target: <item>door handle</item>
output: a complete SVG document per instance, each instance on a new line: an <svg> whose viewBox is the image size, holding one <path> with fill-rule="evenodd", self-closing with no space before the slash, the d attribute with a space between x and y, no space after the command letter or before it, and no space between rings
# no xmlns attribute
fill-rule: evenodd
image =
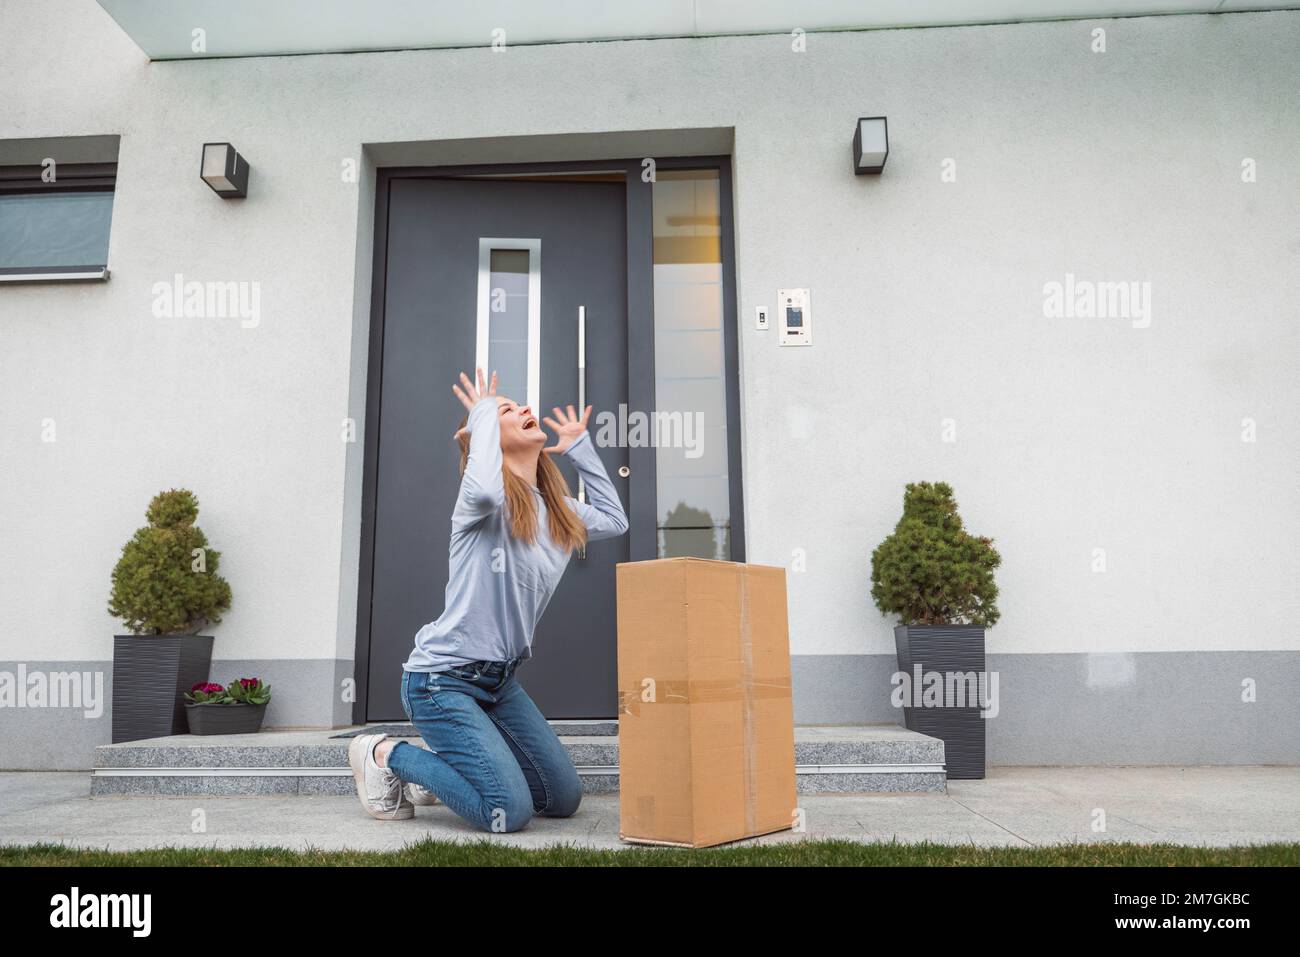
<svg viewBox="0 0 1300 957"><path fill-rule="evenodd" d="M578 340L577 361L578 395L578 411L581 416L586 404L586 388L585 377L586 367L585 344L585 306L579 305L578 310ZM585 487L580 474L577 479L577 501L585 503ZM578 548L578 559L585 559L586 550L585 543Z"/></svg>

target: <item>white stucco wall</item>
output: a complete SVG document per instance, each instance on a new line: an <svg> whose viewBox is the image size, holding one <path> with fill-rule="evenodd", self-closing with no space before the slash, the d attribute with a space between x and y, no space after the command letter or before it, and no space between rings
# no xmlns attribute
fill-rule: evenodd
<svg viewBox="0 0 1300 957"><path fill-rule="evenodd" d="M121 135L108 284L0 287L0 660L108 659L117 624L105 611L110 568L156 490L178 484L195 489L236 601L217 633L220 658L350 658L356 515L344 522L349 449L340 439L340 420L364 409L348 380L365 340L353 323L371 209L363 189L339 176L343 158L362 159L363 143L638 129L735 127L737 258L749 560L786 566L804 548L808 571L790 574L791 650L798 655L892 653L892 631L868 599L869 553L896 522L906 481L951 481L969 528L998 540L1003 619L988 640L997 653L1300 648L1296 423L1300 410L1300 110L1300 13L1270 13L810 35L800 55L784 36L580 44L542 47L150 63L92 0L6 0L0 7L0 138ZM151 286L178 273L189 279L261 283L261 323L154 318ZM1152 322L1044 318L1043 285L1066 277L1151 283ZM774 333L753 330L753 310L787 285L812 288L815 346L780 350ZM196 179L200 143L233 140L254 166L249 200L222 203ZM856 116L888 114L892 152L882 177L853 177L848 154ZM1091 52L1091 30L1106 27L1108 52ZM1240 182L1244 157L1257 161L1258 182ZM1242 443L1243 418L1257 422L1258 442ZM57 442L40 442L44 418L56 420ZM1106 549L1107 572L1092 571L1093 548ZM945 158L956 160L957 182L940 181ZM943 419L955 420L957 442L942 442Z"/></svg>

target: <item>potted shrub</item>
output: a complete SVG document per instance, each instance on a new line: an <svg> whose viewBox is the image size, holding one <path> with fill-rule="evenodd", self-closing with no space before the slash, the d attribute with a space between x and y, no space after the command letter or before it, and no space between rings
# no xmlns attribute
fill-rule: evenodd
<svg viewBox="0 0 1300 957"><path fill-rule="evenodd" d="M254 733L260 729L267 705L271 697L270 686L257 678L241 678L224 688L219 684L198 683L186 695L185 709L190 733L197 735Z"/></svg>
<svg viewBox="0 0 1300 957"><path fill-rule="evenodd" d="M217 623L231 601L230 585L217 573L221 553L209 548L204 534L194 523L198 514L198 499L187 489L174 489L155 495L146 512L148 526L139 529L124 548L112 574L112 589L108 606L109 613L123 620L131 634L114 637L112 709L112 742L119 742L184 733L187 729L182 692L207 681L212 651L213 636L199 634L207 625Z"/></svg>
<svg viewBox="0 0 1300 957"><path fill-rule="evenodd" d="M903 514L894 531L872 553L872 596L880 612L899 616L895 637L898 666L913 697L904 710L906 728L944 740L948 778L977 780L985 775L985 726L978 697L966 694L970 687L963 677L974 674L986 689L985 628L998 621L997 590L993 574L1001 560L990 538L974 536L965 531L949 484L921 482L906 485ZM937 672L947 679L925 699L916 681L917 665L922 673Z"/></svg>

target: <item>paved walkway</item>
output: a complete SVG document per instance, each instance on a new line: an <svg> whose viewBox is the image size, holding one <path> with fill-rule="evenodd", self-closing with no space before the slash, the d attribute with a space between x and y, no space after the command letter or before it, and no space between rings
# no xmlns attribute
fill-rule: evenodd
<svg viewBox="0 0 1300 957"><path fill-rule="evenodd" d="M1300 767L994 768L985 781L949 782L949 794L897 795L834 794L802 796L809 837L881 841L964 843L1016 846L1105 841L1160 842L1214 846L1300 840ZM460 822L446 807L417 808L414 821L382 822L367 818L354 798L326 797L143 798L91 797L87 772L0 772L0 844L47 841L118 850L163 846L230 847L258 845L330 849L395 849L424 837L477 840L485 835ZM524 848L562 842L597 848L619 848L617 796L588 795L578 813L567 820L536 818L522 831L493 838ZM758 839L763 842L797 840L804 836L787 832ZM193 824L201 810L206 830L195 834ZM1092 829L1104 812L1105 831Z"/></svg>

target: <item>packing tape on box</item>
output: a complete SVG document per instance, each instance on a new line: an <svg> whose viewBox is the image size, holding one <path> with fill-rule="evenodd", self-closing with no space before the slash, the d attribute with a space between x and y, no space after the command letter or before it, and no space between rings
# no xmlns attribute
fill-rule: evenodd
<svg viewBox="0 0 1300 957"><path fill-rule="evenodd" d="M743 568L740 576L740 647L742 671L742 681L697 680L693 681L665 680L661 681L648 676L641 687L619 689L619 713L636 717L644 707L702 702L742 701L744 778L746 794L745 803L746 831L752 834L756 829L758 789L757 746L755 723L754 702L760 698L791 698L792 684L790 676L759 678L754 677L751 626L748 609L748 577Z"/></svg>
<svg viewBox="0 0 1300 957"><path fill-rule="evenodd" d="M755 679L746 687L744 682L659 680L648 677L646 685L619 690L619 712L634 716L639 715L643 708L651 708L660 705L762 699L791 697L791 679L787 677L768 679Z"/></svg>

